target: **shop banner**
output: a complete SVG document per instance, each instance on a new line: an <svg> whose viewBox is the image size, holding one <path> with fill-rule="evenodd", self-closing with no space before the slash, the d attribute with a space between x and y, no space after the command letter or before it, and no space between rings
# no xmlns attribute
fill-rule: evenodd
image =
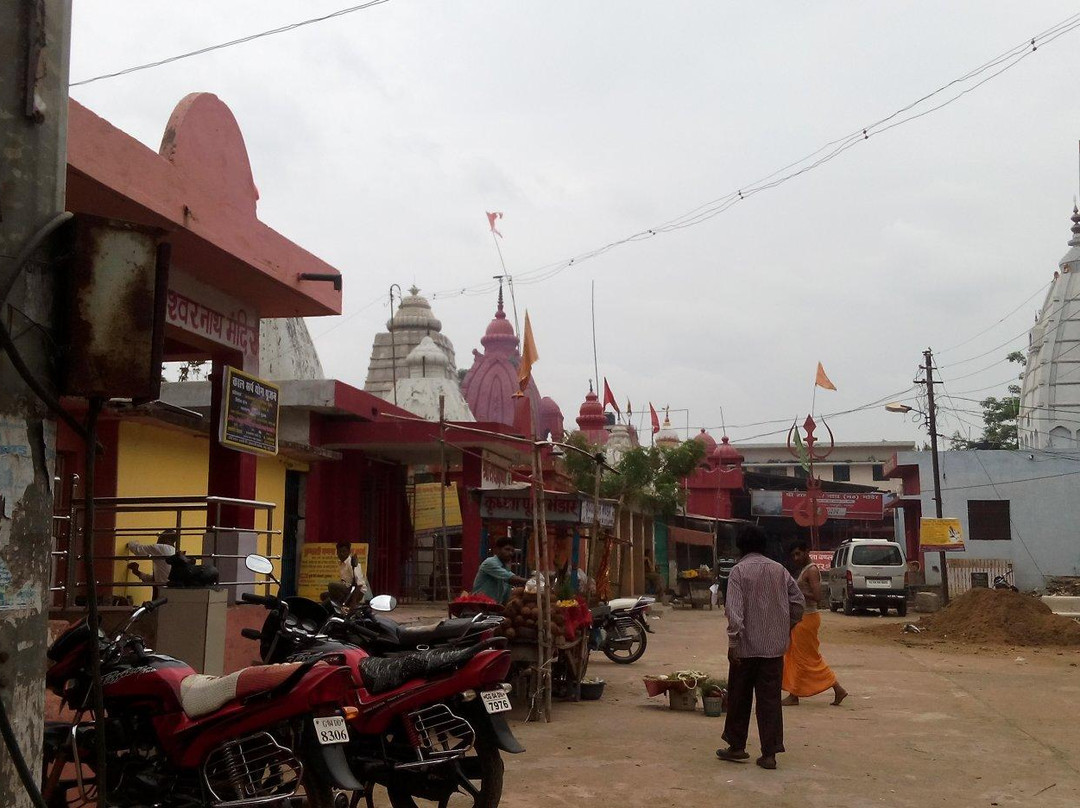
<svg viewBox="0 0 1080 808"><path fill-rule="evenodd" d="M923 517L920 521L920 547L923 551L940 552L965 550L961 521L957 518L935 518Z"/></svg>
<svg viewBox="0 0 1080 808"><path fill-rule="evenodd" d="M231 367L227 367L223 381L224 386L219 431L219 439L222 445L240 451L262 455L278 455L279 388L275 385Z"/></svg>
<svg viewBox="0 0 1080 808"><path fill-rule="evenodd" d="M439 531L442 527L443 510L440 500L440 489L444 489L446 524L447 528L459 528L463 525L456 483L451 483L444 488L440 482L421 483L414 486L414 491L409 492L409 502L414 532Z"/></svg>
<svg viewBox="0 0 1080 808"><path fill-rule="evenodd" d="M341 562L337 559L335 543L306 543L302 546L297 595L318 601L331 582L339 582ZM365 543L353 543L351 547L352 553L357 556L362 570L366 576L369 544Z"/></svg>
<svg viewBox="0 0 1080 808"><path fill-rule="evenodd" d="M831 519L850 520L882 520L884 512L884 494L879 492L867 493L852 493L828 491L820 491L817 496L818 504L824 508ZM753 490L751 494L751 515L758 516L793 517L797 505L808 500L809 496L806 491L781 491Z"/></svg>
<svg viewBox="0 0 1080 808"><path fill-rule="evenodd" d="M483 518L500 519L514 521L531 521L533 515L532 500L532 493L528 488L497 491L483 491L481 502L481 514ZM591 525L593 519L592 500L580 500L576 495L551 492L545 492L545 514L548 523ZM600 506L600 525L611 528L614 524L614 505L609 501L601 501Z"/></svg>

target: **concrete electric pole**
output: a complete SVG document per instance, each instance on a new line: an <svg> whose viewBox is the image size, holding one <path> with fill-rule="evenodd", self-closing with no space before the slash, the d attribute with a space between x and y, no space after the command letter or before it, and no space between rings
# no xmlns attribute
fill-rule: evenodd
<svg viewBox="0 0 1080 808"><path fill-rule="evenodd" d="M16 259L41 229L64 211L71 0L4 0L0 9L0 321L31 374L49 390L54 390L53 303L54 270L50 260L52 239L46 237L25 263ZM47 647L55 428L43 404L26 386L6 350L0 350L0 696L31 774L39 778L43 727L45 651ZM0 805L21 808L31 805L10 754L4 749L0 753Z"/></svg>

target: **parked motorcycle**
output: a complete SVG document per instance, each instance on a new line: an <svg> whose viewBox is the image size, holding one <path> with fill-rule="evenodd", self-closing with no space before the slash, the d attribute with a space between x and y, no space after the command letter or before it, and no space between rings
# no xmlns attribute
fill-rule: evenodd
<svg viewBox="0 0 1080 808"><path fill-rule="evenodd" d="M647 633L651 633L646 621L648 611L655 598L648 596L641 596L637 598L621 598L613 600L592 610L593 621L590 642L590 650L601 650L611 661L621 664L631 664L642 657L647 647Z"/></svg>
<svg viewBox="0 0 1080 808"><path fill-rule="evenodd" d="M46 685L75 715L70 722L48 722L45 729L43 795L50 808L91 804L96 799L99 779L96 750L101 732L106 737L106 804L120 808L202 808L209 806L288 808L301 804L314 808L334 808L334 787L349 787L333 775L342 769L348 737L346 717L359 713L356 684L348 668L316 659L247 669L222 677L198 675L187 663L146 649L142 639L128 632L137 620L168 602L163 597L137 608L125 625L111 638L84 620L67 629L50 647ZM95 642L100 650L105 715L95 715L91 705L91 651Z"/></svg>
<svg viewBox="0 0 1080 808"><path fill-rule="evenodd" d="M997 590L1009 590L1015 592L1019 592L1019 589L1014 585L1009 580L1007 575L997 575L993 581L993 588Z"/></svg>
<svg viewBox="0 0 1080 808"><path fill-rule="evenodd" d="M357 783L350 804L354 805L365 795L370 806L373 786L385 786L392 808L416 808L418 801L434 803L442 807L461 805L477 808L496 808L501 800L504 768L501 753L524 752L501 714L510 710L509 685L503 684L511 661L502 638L489 638L465 647L446 647L405 653L386 658L373 656L351 640L346 617L329 616L325 606L305 598L246 595L243 600L264 606L268 613L261 630L244 629L243 636L259 640L261 657L267 663L302 662L315 658L336 660L351 671L359 684L360 711L348 721L347 763ZM273 566L264 557L248 556L248 568L269 575ZM381 595L372 600L374 610L391 608L394 599Z"/></svg>
<svg viewBox="0 0 1080 808"><path fill-rule="evenodd" d="M384 595L360 605L348 612L332 602L328 606L330 615L341 617L343 622L334 621L326 627L330 636L357 644L373 656L391 656L438 647L467 647L494 636L494 630L504 621L501 616L479 613L472 617L450 618L433 625L405 626L383 615L396 609L397 601L393 597Z"/></svg>

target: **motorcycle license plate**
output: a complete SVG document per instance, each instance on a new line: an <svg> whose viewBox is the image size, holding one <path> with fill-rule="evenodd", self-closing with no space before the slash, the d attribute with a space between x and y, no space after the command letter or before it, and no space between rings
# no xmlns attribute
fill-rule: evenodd
<svg viewBox="0 0 1080 808"><path fill-rule="evenodd" d="M321 745L330 745L348 742L348 732L345 719L339 716L333 717L320 717L312 718L317 738Z"/></svg>
<svg viewBox="0 0 1080 808"><path fill-rule="evenodd" d="M485 709L490 714L495 714L510 711L512 708L508 695L501 689L499 690L488 691L480 693Z"/></svg>

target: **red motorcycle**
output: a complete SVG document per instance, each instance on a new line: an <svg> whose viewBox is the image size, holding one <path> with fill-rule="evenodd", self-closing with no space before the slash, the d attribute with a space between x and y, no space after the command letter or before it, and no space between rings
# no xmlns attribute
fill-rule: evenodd
<svg viewBox="0 0 1080 808"><path fill-rule="evenodd" d="M276 808L335 808L335 790L354 786L344 759L348 736L346 721L359 713L356 683L341 657L247 668L224 677L200 676L186 663L151 651L128 630L139 618L166 603L164 598L143 604L112 639L83 620L70 628L50 647L46 684L75 715L70 722L48 722L45 733L43 796L50 807L91 805L98 797L97 742L103 732L106 746L106 804L120 808L205 808L209 806ZM95 715L91 705L90 651L94 642L100 649L105 715Z"/></svg>
<svg viewBox="0 0 1080 808"><path fill-rule="evenodd" d="M345 634L330 624L343 618L329 617L325 606L305 598L244 595L244 601L263 605L269 612L261 630L245 629L243 636L260 641L260 655L266 663L306 663L314 659L341 659L358 683L358 714L349 719L348 766L358 785L349 803L355 807L363 796L371 807L374 786L385 786L392 808L417 808L418 803L478 808L498 808L502 793L504 768L501 753L524 752L501 714L510 710L509 685L503 684L511 662L504 638L484 639L468 648L446 647L383 658L370 656L362 647L340 639ZM272 575L270 561L253 555L247 561L250 570Z"/></svg>

